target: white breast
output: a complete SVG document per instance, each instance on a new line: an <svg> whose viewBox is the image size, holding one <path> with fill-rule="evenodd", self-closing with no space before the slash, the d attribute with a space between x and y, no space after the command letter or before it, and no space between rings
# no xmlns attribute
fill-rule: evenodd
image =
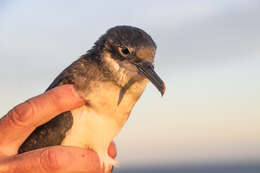
<svg viewBox="0 0 260 173"><path fill-rule="evenodd" d="M62 145L82 147L85 148L90 148L101 152L101 150L107 149L107 148L112 140L117 134L120 130L120 128L115 120L115 119L110 118L109 116L101 115L97 113L93 110L86 106L83 106L79 108L71 111L73 116L73 125L66 135L66 138L63 140Z"/></svg>
<svg viewBox="0 0 260 173"><path fill-rule="evenodd" d="M107 116L103 116L98 114L86 106L83 106L79 108L71 111L73 116L73 125L71 129L67 132L66 137L63 141L61 145L70 146L74 146L84 148L88 148L92 149L98 153L99 157L101 166L104 166L107 171L110 165L118 166L118 162L109 157L107 153L108 147L112 140L118 133L121 130L115 120L110 118Z"/></svg>
<svg viewBox="0 0 260 173"><path fill-rule="evenodd" d="M96 81L90 84L90 88L89 88L91 92L87 93L80 93L90 105L85 105L77 109L71 111L73 116L73 124L71 129L67 133L65 138L62 143L62 145L70 146L74 146L93 149L99 156L100 161L101 165L105 167L107 171L110 165L118 166L118 162L109 157L107 153L108 147L113 139L119 132L125 123L133 107L145 88L147 82L146 80L133 84L126 92L119 106L118 101L120 91L120 87L112 82L101 82Z"/></svg>

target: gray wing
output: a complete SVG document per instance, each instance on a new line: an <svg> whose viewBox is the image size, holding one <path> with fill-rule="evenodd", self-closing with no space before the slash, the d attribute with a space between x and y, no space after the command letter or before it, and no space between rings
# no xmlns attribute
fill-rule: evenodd
<svg viewBox="0 0 260 173"><path fill-rule="evenodd" d="M60 145L65 137L67 131L72 127L73 121L73 117L70 111L69 111L58 115L53 119L46 123L36 128L20 147L17 153L21 153L40 148L56 145ZM77 60L64 70L52 83L47 89L47 91L57 86L67 84L74 84L75 88L79 88L82 90L86 90L89 81L93 79L97 76L103 76L101 75L97 75L97 71L92 70L98 68L88 68L92 63L92 65L97 63L93 59L86 57L89 55L85 55L85 57L82 56L81 58Z"/></svg>
<svg viewBox="0 0 260 173"><path fill-rule="evenodd" d="M20 147L17 153L21 153L40 148L57 145L60 145L63 140L65 137L66 132L71 128L73 123L73 119L72 115L70 111L66 112L65 112L58 115L53 119L46 123L36 128ZM57 86L67 84L74 84L71 80L70 72L66 71L69 69L65 69L52 83L47 89L46 91L47 91Z"/></svg>
<svg viewBox="0 0 260 173"><path fill-rule="evenodd" d="M65 112L57 116L53 119L46 123L36 128L32 133L19 148L18 153L21 153L29 151L40 148L57 145L60 145L63 140L65 137L66 132L71 128L73 122L73 118L70 111L69 112Z"/></svg>

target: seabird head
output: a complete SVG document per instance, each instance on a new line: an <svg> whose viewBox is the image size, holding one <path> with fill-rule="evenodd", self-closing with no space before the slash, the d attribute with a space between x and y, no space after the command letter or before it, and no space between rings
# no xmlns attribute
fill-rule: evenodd
<svg viewBox="0 0 260 173"><path fill-rule="evenodd" d="M136 81L145 79L149 79L160 92L162 96L165 91L165 84L160 78L154 70L154 58L156 50L156 45L152 38L144 31L138 28L129 26L117 26L108 30L95 44L94 49L99 52L102 64L111 72L114 79L118 84L123 86L132 81Z"/></svg>

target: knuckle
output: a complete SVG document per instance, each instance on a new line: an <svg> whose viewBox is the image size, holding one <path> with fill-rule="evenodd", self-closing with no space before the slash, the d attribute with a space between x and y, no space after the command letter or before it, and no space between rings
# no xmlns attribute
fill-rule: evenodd
<svg viewBox="0 0 260 173"><path fill-rule="evenodd" d="M13 173L14 171L13 167L9 164L8 163L5 158L3 161L1 158L0 163L0 172L3 173Z"/></svg>
<svg viewBox="0 0 260 173"><path fill-rule="evenodd" d="M36 107L34 102L30 100L27 101L23 103L24 104L19 105L12 110L10 114L10 118L13 124L17 126L25 126L29 125L32 121L34 115L36 111Z"/></svg>
<svg viewBox="0 0 260 173"><path fill-rule="evenodd" d="M40 163L43 170L49 172L60 169L61 167L61 165L58 158L59 158L58 155L58 151L53 148L47 148L41 153L40 158Z"/></svg>

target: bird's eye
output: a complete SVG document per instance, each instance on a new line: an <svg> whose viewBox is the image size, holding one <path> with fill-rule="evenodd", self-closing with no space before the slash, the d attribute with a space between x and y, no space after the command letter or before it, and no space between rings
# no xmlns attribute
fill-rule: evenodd
<svg viewBox="0 0 260 173"><path fill-rule="evenodd" d="M121 48L121 51L124 56L131 54L130 53L129 49L125 47Z"/></svg>

